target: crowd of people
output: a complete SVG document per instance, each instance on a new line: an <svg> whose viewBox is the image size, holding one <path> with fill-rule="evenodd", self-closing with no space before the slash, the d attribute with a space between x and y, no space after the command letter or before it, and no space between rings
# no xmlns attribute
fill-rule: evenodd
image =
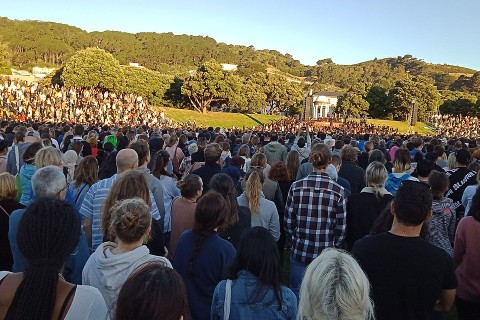
<svg viewBox="0 0 480 320"><path fill-rule="evenodd" d="M164 126L89 126L32 122L2 121L0 125L0 269L0 317L7 319L182 319L441 319L454 303L460 319L480 319L480 188L480 140L398 135L394 132L355 123L327 131L317 131L314 125L293 120L282 120L260 130L181 129ZM350 134L351 127L374 132ZM288 279L283 277L282 269L289 265Z"/></svg>
<svg viewBox="0 0 480 320"><path fill-rule="evenodd" d="M133 123L154 125L163 121L147 105L147 101L143 100L142 96L131 94L121 94L105 90L80 88L69 88L52 85L7 78L0 78L0 106L1 118L15 119L19 121L37 121L44 122L48 121L56 123L69 121L73 119L81 123L127 124Z"/></svg>
<svg viewBox="0 0 480 320"><path fill-rule="evenodd" d="M459 115L455 116L446 114L442 115L438 114L431 117L429 121L434 127L438 134L451 137L476 137L480 135L480 120L475 116L465 116Z"/></svg>

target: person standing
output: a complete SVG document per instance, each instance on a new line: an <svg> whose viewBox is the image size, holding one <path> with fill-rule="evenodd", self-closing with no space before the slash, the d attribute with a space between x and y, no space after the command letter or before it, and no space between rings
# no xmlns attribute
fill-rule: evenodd
<svg viewBox="0 0 480 320"><path fill-rule="evenodd" d="M429 243L420 237L420 232L424 223L431 219L433 198L429 186L424 183L406 180L397 190L391 209L394 220L390 231L362 238L355 243L352 252L367 275L372 286L376 318L382 320L432 319L434 311L447 312L453 304L457 282L455 276L453 260L445 251Z"/></svg>
<svg viewBox="0 0 480 320"><path fill-rule="evenodd" d="M324 144L317 144L312 148L309 159L315 169L307 177L292 184L286 202L284 222L286 231L292 242L292 254L290 258L290 287L298 298L299 289L305 269L325 248L342 246L345 238L346 226L346 202L344 189L327 176L326 170L332 159L332 153L330 148Z"/></svg>

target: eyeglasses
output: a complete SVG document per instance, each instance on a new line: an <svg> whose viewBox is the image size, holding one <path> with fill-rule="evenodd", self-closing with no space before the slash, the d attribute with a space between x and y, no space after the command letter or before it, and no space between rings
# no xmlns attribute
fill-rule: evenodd
<svg viewBox="0 0 480 320"><path fill-rule="evenodd" d="M68 184L66 184L64 188L63 187L60 191L59 190L57 194L59 194L65 190L66 188L67 190Z"/></svg>

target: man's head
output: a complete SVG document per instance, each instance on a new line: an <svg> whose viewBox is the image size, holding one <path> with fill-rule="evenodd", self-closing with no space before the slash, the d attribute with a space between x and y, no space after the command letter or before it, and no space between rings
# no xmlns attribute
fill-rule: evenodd
<svg viewBox="0 0 480 320"><path fill-rule="evenodd" d="M342 164L342 160L340 156L336 155L333 155L332 158L331 164L334 165L337 172L340 170Z"/></svg>
<svg viewBox="0 0 480 320"><path fill-rule="evenodd" d="M340 152L340 155L343 161L355 161L357 156L357 152L356 151L353 147L349 145L345 145Z"/></svg>
<svg viewBox="0 0 480 320"><path fill-rule="evenodd" d="M432 204L432 193L429 185L421 182L406 180L399 188L396 193L395 198L392 204L392 213L394 213L395 219L401 224L408 226L418 226L427 220L431 214Z"/></svg>
<svg viewBox="0 0 480 320"><path fill-rule="evenodd" d="M66 195L66 191L67 185L65 177L62 170L57 166L50 165L45 167L38 169L32 177L32 187L35 198L40 199L55 199L64 200Z"/></svg>
<svg viewBox="0 0 480 320"><path fill-rule="evenodd" d="M418 174L418 178L422 180L427 180L429 175L434 169L435 163L429 160L423 159L422 159L417 162L417 165L416 169Z"/></svg>
<svg viewBox="0 0 480 320"><path fill-rule="evenodd" d="M127 172L131 170L135 170L138 166L138 156L136 152L132 149L122 149L117 153L116 160L117 172L121 174L122 173Z"/></svg>
<svg viewBox="0 0 480 320"><path fill-rule="evenodd" d="M147 164L150 159L150 152L148 143L144 140L137 140L137 141L130 144L129 148L133 150L137 153L138 159L138 166L140 167Z"/></svg>
<svg viewBox="0 0 480 320"><path fill-rule="evenodd" d="M278 135L276 133L272 133L270 137L270 140L273 141L278 141Z"/></svg>
<svg viewBox="0 0 480 320"><path fill-rule="evenodd" d="M206 146L204 153L206 162L211 162L215 163L219 161L220 158L222 153L222 149L220 148L219 144L215 143L211 143Z"/></svg>
<svg viewBox="0 0 480 320"><path fill-rule="evenodd" d="M310 152L309 160L312 164L314 168L318 170L322 170L326 169L329 164L331 163L332 157L332 151L327 145L319 143L312 147L311 154Z"/></svg>
<svg viewBox="0 0 480 320"><path fill-rule="evenodd" d="M83 136L85 128L81 125L76 125L74 128L74 135L77 136Z"/></svg>
<svg viewBox="0 0 480 320"><path fill-rule="evenodd" d="M469 163L470 165L471 160L471 156L469 151L467 150L461 149L456 152L456 158L457 166L468 166Z"/></svg>

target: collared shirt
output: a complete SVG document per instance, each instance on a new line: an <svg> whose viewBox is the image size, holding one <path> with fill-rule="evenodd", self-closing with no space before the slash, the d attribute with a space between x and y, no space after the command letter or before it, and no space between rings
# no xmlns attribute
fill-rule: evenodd
<svg viewBox="0 0 480 320"><path fill-rule="evenodd" d="M92 250L95 250L103 241L103 235L101 227L101 217L102 207L108 195L113 184L120 175L121 174L115 174L110 178L102 180L91 186L83 201L80 209L80 213L83 218L91 219L92 223ZM155 201L151 192L149 192L151 205L152 218L156 220L160 220L160 215Z"/></svg>
<svg viewBox="0 0 480 320"><path fill-rule="evenodd" d="M312 172L307 177L292 184L287 199L284 219L286 232L292 237L292 252L293 256L297 261L308 264L320 254L323 249L330 247L340 247L344 241L346 230L346 200L343 188L334 181L325 173Z"/></svg>

